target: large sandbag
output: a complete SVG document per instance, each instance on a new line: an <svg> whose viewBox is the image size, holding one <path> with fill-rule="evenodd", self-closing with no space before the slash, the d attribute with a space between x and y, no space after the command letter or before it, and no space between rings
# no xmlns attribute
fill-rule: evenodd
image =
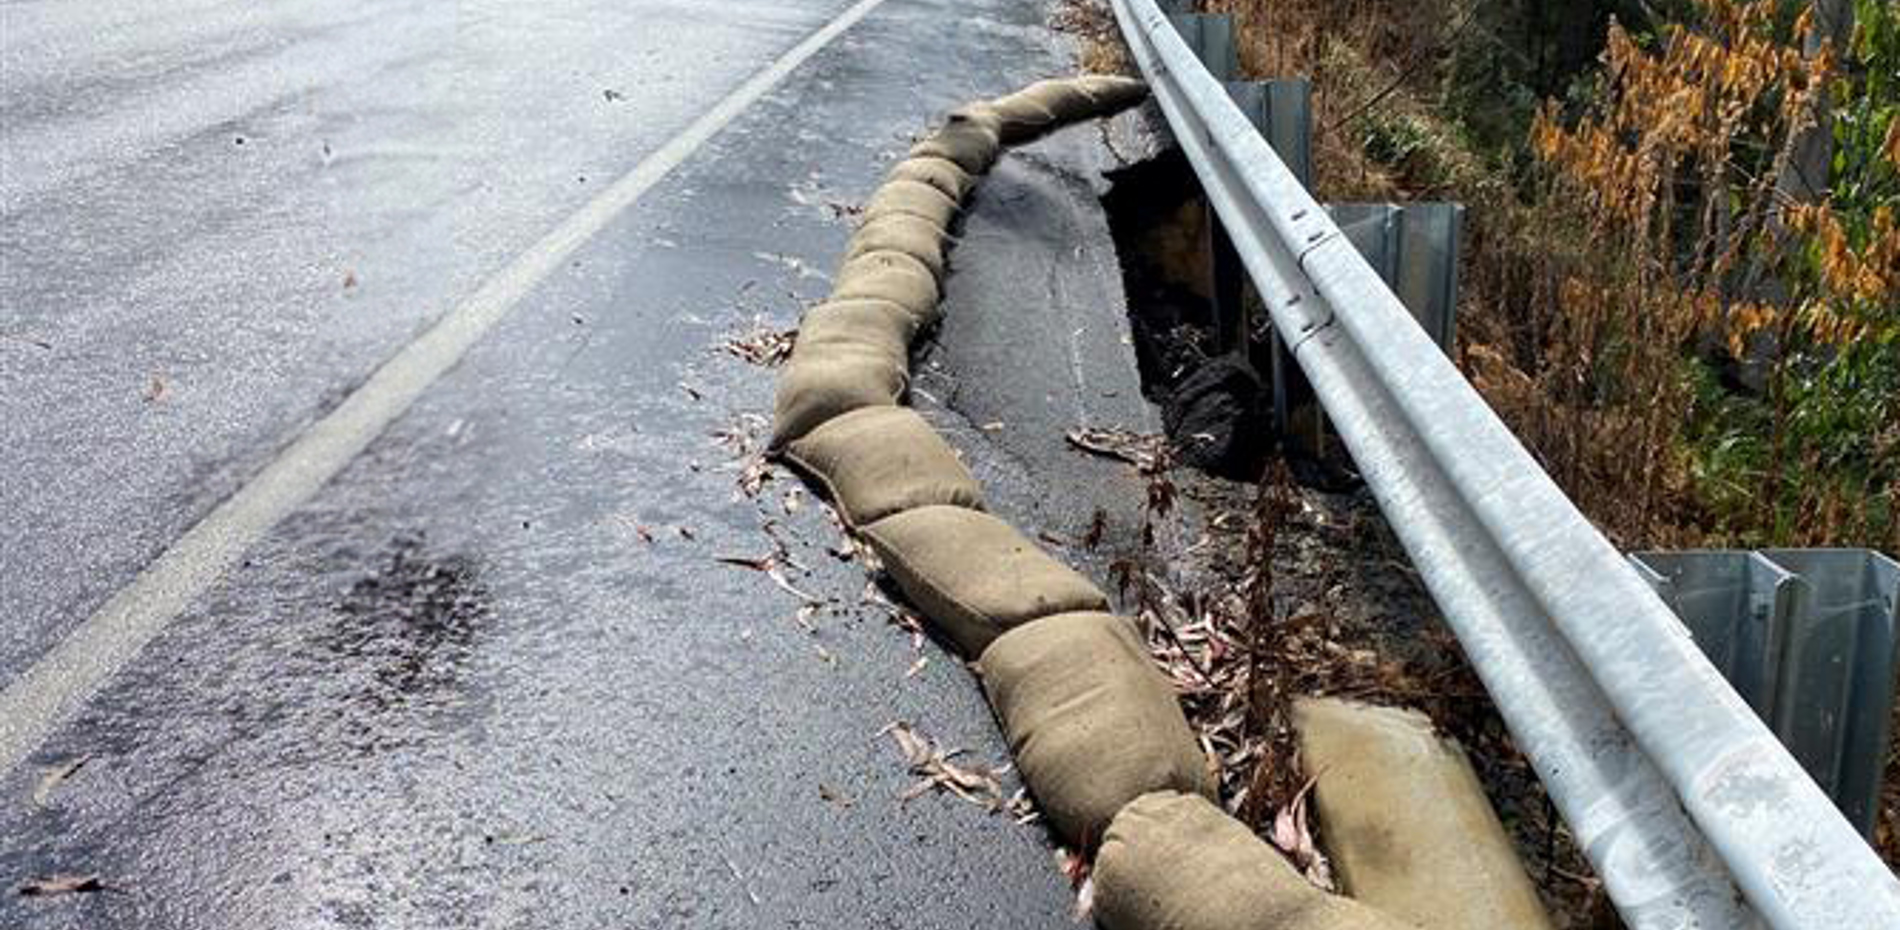
<svg viewBox="0 0 1900 930"><path fill-rule="evenodd" d="M1074 78L1039 81L1023 89L992 101L991 110L998 118L997 129L1000 141L1008 145L1020 144L1071 123L1112 114L1140 102L1148 94L1145 83L1137 79L1115 76L1095 75Z"/></svg>
<svg viewBox="0 0 1900 930"><path fill-rule="evenodd" d="M941 227L927 220L914 216L899 214L878 217L867 221L853 234L847 249L847 259L875 252L896 252L911 256L924 264L935 278L941 279L945 268L946 235Z"/></svg>
<svg viewBox="0 0 1900 930"><path fill-rule="evenodd" d="M828 345L797 345L789 361L781 369L777 385L772 446L777 448L803 435L829 419L862 407L896 405L908 388L907 363L876 347L836 343Z"/></svg>
<svg viewBox="0 0 1900 930"><path fill-rule="evenodd" d="M948 230L958 210L958 200L937 186L925 181L899 178L888 181L877 190L863 208L863 222L867 225L885 216L904 215L926 220L939 230Z"/></svg>
<svg viewBox="0 0 1900 930"><path fill-rule="evenodd" d="M915 319L906 308L891 302L862 298L829 300L808 310L801 321L795 345L810 350L837 345L859 346L878 350L907 365L909 349L917 328Z"/></svg>
<svg viewBox="0 0 1900 930"><path fill-rule="evenodd" d="M1105 930L1416 930L1368 906L1321 891L1302 878L1282 856L1242 824L1200 795L1158 792L1134 800L1115 816L1098 853L1093 870L1095 916Z"/></svg>
<svg viewBox="0 0 1900 930"><path fill-rule="evenodd" d="M1012 146L1031 141L1057 127L1058 117L1045 101L1046 93L1041 92L1044 85L1058 84L1063 82L1051 80L1038 82L992 101L992 109L998 116L999 139L1004 145Z"/></svg>
<svg viewBox="0 0 1900 930"><path fill-rule="evenodd" d="M947 123L910 149L908 157L939 157L951 161L968 174L981 175L991 167L1000 152L1001 144L997 128L986 121L953 117Z"/></svg>
<svg viewBox="0 0 1900 930"><path fill-rule="evenodd" d="M1166 789L1205 794L1214 790L1213 779L1169 682L1152 661L1132 621L1104 613L1068 613L1041 618L1002 633L983 652L978 664L984 688L1007 736L1015 763L1043 811L1060 834L1085 849L1099 843L1116 811L1143 794Z"/></svg>
<svg viewBox="0 0 1900 930"><path fill-rule="evenodd" d="M910 180L928 184L960 203L974 185L975 179L950 159L934 156L915 156L899 161L887 175L889 181Z"/></svg>
<svg viewBox="0 0 1900 930"><path fill-rule="evenodd" d="M978 657L1000 632L1042 617L1064 612L1107 609L1107 597L1085 578L1041 550L1010 525L990 515L959 507L933 506L902 512L868 525L863 532L906 597L969 657Z"/></svg>
<svg viewBox="0 0 1900 930"><path fill-rule="evenodd" d="M1346 894L1429 930L1455 930L1484 925L1524 930L1549 930L1551 925L1538 896L1465 754L1455 743L1436 734L1429 718L1417 712L1333 699L1301 699L1292 708L1302 766L1316 780L1313 798L1324 829L1321 838Z"/></svg>
<svg viewBox="0 0 1900 930"><path fill-rule="evenodd" d="M923 261L902 252L879 251L864 253L845 260L835 277L831 300L870 299L885 301L905 308L920 329L932 324L938 319L940 294L937 277Z"/></svg>
<svg viewBox="0 0 1900 930"><path fill-rule="evenodd" d="M899 512L936 504L982 510L982 490L948 444L912 408L895 406L862 408L833 418L788 445L784 457L802 472L817 479L849 525L862 526Z"/></svg>

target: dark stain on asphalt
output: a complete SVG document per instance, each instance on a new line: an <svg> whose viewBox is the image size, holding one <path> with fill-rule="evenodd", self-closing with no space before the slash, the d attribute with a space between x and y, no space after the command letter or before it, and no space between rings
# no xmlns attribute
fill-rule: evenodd
<svg viewBox="0 0 1900 930"><path fill-rule="evenodd" d="M474 559L461 555L436 556L426 551L422 535L404 535L393 541L384 566L357 581L333 610L337 621L315 639L318 648L340 667L362 670L353 704L376 711L390 711L427 703L457 685L462 667L491 616L487 594L478 577Z"/></svg>

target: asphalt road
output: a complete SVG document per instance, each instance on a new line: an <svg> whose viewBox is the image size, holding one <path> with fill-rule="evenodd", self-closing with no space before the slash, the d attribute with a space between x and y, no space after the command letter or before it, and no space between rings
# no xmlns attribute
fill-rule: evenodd
<svg viewBox="0 0 1900 930"><path fill-rule="evenodd" d="M931 643L921 652L861 597L863 571L829 553L836 533L783 475L746 498L728 437L760 437L772 377L717 350L756 318L781 327L818 294L850 228L833 207L862 199L925 116L1069 67L1040 5L1012 0L821 2L245 3L40 2L0 5L0 696L86 676L46 667L179 547L299 456L446 321L486 306L491 324L339 457L341 469L265 518L222 570L196 576L154 635L44 721L0 720L0 734L33 731L21 761L0 775L0 927L995 927L1067 925L1070 896L1041 833L951 798L895 799L912 782L882 727L899 719L991 763L1005 755L971 676ZM962 263L1022 262L1045 286L1025 298L1018 276L952 278L949 306L989 341L1000 319L1031 317L1062 371L1123 346L1117 286L1100 280L1106 236L1085 185L1055 182L1040 159L999 174L1013 194L979 200ZM1038 374L1022 418L991 388L974 411L957 409L958 384L994 378L947 327L918 400L968 453L1003 513L1060 537L1088 526L1092 500L1136 500L1112 464L1059 459L1064 418L1142 425L1129 359L1068 383ZM771 553L786 545L796 585L827 600L804 631L794 598L762 574L717 560ZM14 893L36 877L96 874L105 891L45 897ZM1093 151L1085 130L1044 153ZM730 120L691 137L739 97Z"/></svg>

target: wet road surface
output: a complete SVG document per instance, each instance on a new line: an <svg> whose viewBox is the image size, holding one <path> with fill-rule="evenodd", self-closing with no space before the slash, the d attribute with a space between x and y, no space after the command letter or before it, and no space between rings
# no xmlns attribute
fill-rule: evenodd
<svg viewBox="0 0 1900 930"><path fill-rule="evenodd" d="M863 571L828 552L836 533L784 475L745 497L732 444L762 440L771 377L716 350L757 316L787 326L824 280L850 229L833 205L861 200L925 115L1067 68L1034 3L889 0L810 59L575 252L322 490L280 522L0 783L0 927L975 927L1068 925L1069 894L1041 834L950 798L895 799L910 782L882 726L902 719L987 763L1005 760L987 710L966 671L932 645L919 672L911 641L861 598ZM193 5L30 2L0 8L4 64L0 191L0 510L8 520L0 569L0 682L8 684L434 319L740 84L845 9L843 3L550 3ZM952 407L963 361L921 402L962 447L1005 514L1075 536L1091 521L1083 503L1033 487L1035 453L982 438ZM795 599L758 573L717 559L767 555L780 539L799 567L793 582L828 601L802 631ZM19 882L56 873L98 874L106 892L41 899L13 895ZM1011 306L953 281L951 300L996 316ZM1086 462L1060 484L1115 490ZM1132 366L1116 388L1091 382L1092 397L1132 396ZM1069 295L1113 317L1117 295ZM1004 230L987 247L1020 254Z"/></svg>

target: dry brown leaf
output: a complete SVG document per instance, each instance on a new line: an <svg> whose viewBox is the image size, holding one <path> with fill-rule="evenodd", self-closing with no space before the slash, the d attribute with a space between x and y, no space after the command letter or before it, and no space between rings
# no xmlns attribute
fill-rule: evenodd
<svg viewBox="0 0 1900 930"><path fill-rule="evenodd" d="M932 741L918 734L906 723L899 721L886 726L879 734L889 733L897 744L912 772L922 778L899 796L900 805L933 790L946 791L993 813L1005 810L1008 803L996 778L998 771L984 766L963 766L950 761L963 750L944 751Z"/></svg>
<svg viewBox="0 0 1900 930"><path fill-rule="evenodd" d="M1301 788L1290 802L1276 813L1269 838L1271 842L1291 859L1293 863L1312 884L1327 891L1336 890L1328 859L1318 848L1313 836L1306 801L1319 776L1316 772Z"/></svg>
<svg viewBox="0 0 1900 930"><path fill-rule="evenodd" d="M750 328L743 333L727 338L722 345L724 351L748 363L765 367L772 367L781 363L790 356L797 334L797 329L779 330L772 327L761 317L755 317Z"/></svg>
<svg viewBox="0 0 1900 930"><path fill-rule="evenodd" d="M1064 436L1069 444L1083 451L1128 462L1145 472L1154 470L1161 461L1166 442L1165 437L1155 434L1145 434L1117 428L1083 427L1071 430Z"/></svg>
<svg viewBox="0 0 1900 930"><path fill-rule="evenodd" d="M33 804L37 807L46 806L54 791L64 782L70 778L91 760L91 755L81 755L62 764L49 768L37 784L32 795Z"/></svg>
<svg viewBox="0 0 1900 930"><path fill-rule="evenodd" d="M103 891L107 888L101 881L99 875L95 873L81 875L65 874L32 879L19 886L18 893L22 896L51 896L80 893L91 893Z"/></svg>
<svg viewBox="0 0 1900 930"><path fill-rule="evenodd" d="M1094 890L1091 862L1079 852L1059 846L1055 851L1057 865L1076 896L1071 916L1076 923L1086 922L1092 915Z"/></svg>
<svg viewBox="0 0 1900 930"><path fill-rule="evenodd" d="M776 563L771 555L759 557L727 556L714 556L715 561L761 572L768 572Z"/></svg>

